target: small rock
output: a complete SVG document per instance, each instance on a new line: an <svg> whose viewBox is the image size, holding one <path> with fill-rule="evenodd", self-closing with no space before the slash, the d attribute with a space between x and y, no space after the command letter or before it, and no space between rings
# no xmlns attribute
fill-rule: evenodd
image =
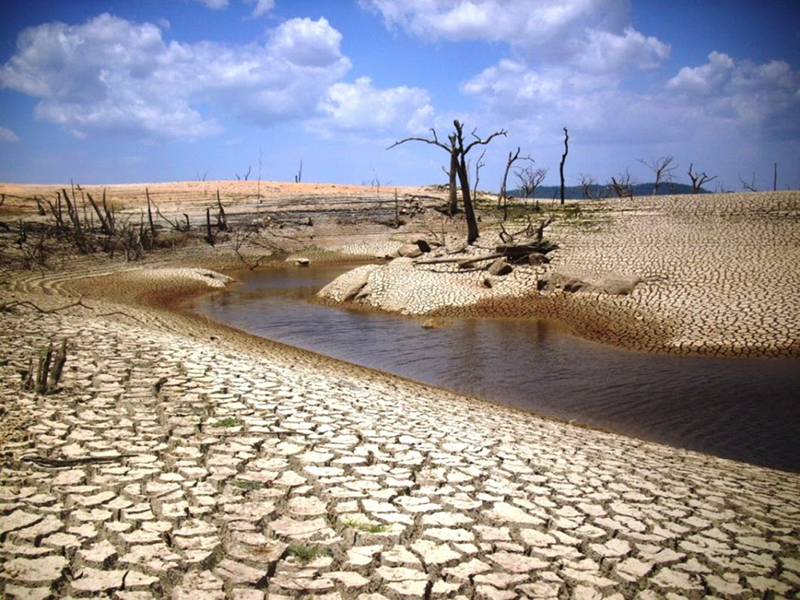
<svg viewBox="0 0 800 600"><path fill-rule="evenodd" d="M413 243L417 245L421 252L426 253L432 252L431 251L431 247L429 243L424 239L419 239L413 242Z"/></svg>
<svg viewBox="0 0 800 600"><path fill-rule="evenodd" d="M432 329L436 327L436 321L432 318L427 318L422 324L422 328L427 329Z"/></svg>
<svg viewBox="0 0 800 600"><path fill-rule="evenodd" d="M424 253L417 244L413 243L411 244L406 244L400 247L398 251L401 257L416 258L422 255Z"/></svg>
<svg viewBox="0 0 800 600"><path fill-rule="evenodd" d="M537 252L533 252L528 256L528 260L529 264L535 266L543 264L546 264L550 262L549 258L545 255L541 253Z"/></svg>
<svg viewBox="0 0 800 600"><path fill-rule="evenodd" d="M496 259L489 268L488 271L491 275L497 276L501 276L509 274L513 271L513 267L501 258Z"/></svg>

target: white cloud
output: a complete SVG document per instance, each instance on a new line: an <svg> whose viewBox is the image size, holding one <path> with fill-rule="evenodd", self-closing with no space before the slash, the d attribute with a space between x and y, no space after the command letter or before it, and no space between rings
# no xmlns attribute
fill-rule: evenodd
<svg viewBox="0 0 800 600"><path fill-rule="evenodd" d="M669 46L653 37L646 37L629 25L629 2L622 0L443 0L360 0L361 5L380 13L388 27L398 27L425 40L476 41L504 42L529 62L540 60L571 64L581 70L623 70L629 68L649 68L657 65L669 55Z"/></svg>
<svg viewBox="0 0 800 600"><path fill-rule="evenodd" d="M710 122L734 124L739 128L747 128L751 131L779 139L787 139L800 134L800 71L794 71L788 63L781 61L773 61L760 65L745 60L737 61L724 53L712 52L708 57L708 63L695 67L684 67L667 83L666 88L685 109L687 113Z"/></svg>
<svg viewBox="0 0 800 600"><path fill-rule="evenodd" d="M377 90L369 77L360 77L353 84L337 83L331 86L327 95L320 104L321 112L326 116L311 123L311 128L323 132L328 132L334 129L356 131L382 132L398 128L407 132L416 133L427 130L430 126L434 113L429 94L424 89L404 86Z"/></svg>
<svg viewBox="0 0 800 600"><path fill-rule="evenodd" d="M228 4L228 0L196 0L194 1L205 5L209 8L216 10L227 8Z"/></svg>
<svg viewBox="0 0 800 600"><path fill-rule="evenodd" d="M19 142L19 138L11 129L4 127L0 126L0 142Z"/></svg>
<svg viewBox="0 0 800 600"><path fill-rule="evenodd" d="M593 120L607 118L602 104L609 102L627 76L636 71L657 68L670 55L670 46L654 37L645 35L631 26L629 2L622 0L442 0L361 0L362 5L380 13L388 26L401 28L413 35L429 40L467 41L471 40L507 43L509 52L507 56L461 84L461 92L474 97L498 119L521 119L531 131L544 119L557 123L571 122L588 126Z"/></svg>
<svg viewBox="0 0 800 600"><path fill-rule="evenodd" d="M191 140L218 133L222 129L214 119L203 115L201 106L209 105L263 126L280 119L312 117L328 89L352 67L350 61L340 52L341 34L325 20L293 19L285 22L272 31L266 44L227 45L211 42L186 43L164 41L160 27L149 23L139 24L105 14L77 26L53 22L24 30L19 36L16 54L0 68L0 85L41 99L35 113L38 118L56 123L79 136L95 133L122 134L151 138Z"/></svg>
<svg viewBox="0 0 800 600"><path fill-rule="evenodd" d="M599 72L621 72L629 68L644 69L655 68L670 55L670 46L653 37L647 37L628 26L621 35L601 30L589 30L588 41L584 43L573 61L576 67L586 73Z"/></svg>
<svg viewBox="0 0 800 600"><path fill-rule="evenodd" d="M252 15L255 19L265 14L274 9L275 5L275 0L242 0L247 4L251 4L255 3L256 5L253 11Z"/></svg>
<svg viewBox="0 0 800 600"><path fill-rule="evenodd" d="M325 18L320 18L317 22L307 18L297 18L286 22L276 29L270 42L270 48L273 53L297 65L313 67L320 67L332 64L341 58L340 46L342 37L338 31L331 27Z"/></svg>
<svg viewBox="0 0 800 600"><path fill-rule="evenodd" d="M708 95L722 88L730 78L734 68L734 62L732 58L725 54L713 51L709 56L709 62L699 67L685 67L681 69L677 76L669 80L668 87L676 91Z"/></svg>

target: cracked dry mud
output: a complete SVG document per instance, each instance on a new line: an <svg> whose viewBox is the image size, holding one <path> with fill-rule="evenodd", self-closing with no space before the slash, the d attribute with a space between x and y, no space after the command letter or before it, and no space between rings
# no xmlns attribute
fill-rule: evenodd
<svg viewBox="0 0 800 600"><path fill-rule="evenodd" d="M800 477L547 420L268 343L255 352L214 329L126 307L127 316L79 307L47 315L23 307L4 315L0 337L0 373L4 405L21 418L27 434L3 445L0 481L0 594L5 598L110 597L122 600L234 598L492 598L792 598L800 591ZM17 390L18 371L35 348L62 335L70 339L65 378L58 393L39 397Z"/></svg>
<svg viewBox="0 0 800 600"><path fill-rule="evenodd" d="M407 314L452 317L463 316L540 317L563 321L582 337L639 351L691 355L787 358L800 358L800 245L797 238L800 219L800 192L787 191L750 194L642 197L570 204L573 213L558 219L546 231L546 238L559 244L549 265L517 265L509 276L488 276L484 270L461 271L455 264L414 264L410 258L399 258L385 266L369 265L339 278L320 292L325 303L343 303L359 281L366 284L351 305ZM591 292L539 294L536 284L543 273L572 272L591 278L620 275L641 280L630 294L616 295ZM473 256L494 251L498 232L484 231L470 252Z"/></svg>

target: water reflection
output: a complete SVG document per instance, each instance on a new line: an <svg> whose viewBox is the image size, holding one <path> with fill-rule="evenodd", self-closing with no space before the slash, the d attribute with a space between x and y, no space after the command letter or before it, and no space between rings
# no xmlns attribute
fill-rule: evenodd
<svg viewBox="0 0 800 600"><path fill-rule="evenodd" d="M191 307L199 313L258 335L475 396L484 397L543 414L570 419L661 442L764 465L800 472L800 443L796 428L800 421L800 370L796 361L739 360L645 355L624 351L572 337L561 327L547 322L464 319L434 330L423 329L419 319L327 308L309 304L305 300L351 265L302 268L291 267L274 271L237 273L242 282L219 295L199 298Z"/></svg>

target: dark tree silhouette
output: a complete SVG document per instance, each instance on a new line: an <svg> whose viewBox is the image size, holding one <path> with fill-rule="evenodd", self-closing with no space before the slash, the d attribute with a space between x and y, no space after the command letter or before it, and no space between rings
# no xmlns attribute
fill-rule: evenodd
<svg viewBox="0 0 800 600"><path fill-rule="evenodd" d="M695 194L700 193L703 185L717 178L717 176L710 177L704 172L694 172L692 163L689 165L688 174L692 182L692 193Z"/></svg>
<svg viewBox="0 0 800 600"><path fill-rule="evenodd" d="M565 126L563 129L565 136L564 142L565 148L560 164L560 202L562 206L565 202L565 187L564 170L564 166L568 153L568 139L569 141L568 131Z"/></svg>
<svg viewBox="0 0 800 600"><path fill-rule="evenodd" d="M462 198L467 223L468 233L467 243L471 244L480 236L470 190L469 177L466 157L470 150L479 145L487 145L494 138L500 136L506 136L507 132L502 130L493 133L485 139L479 138L473 130L472 136L476 139L465 145L463 133L463 124L458 120L454 120L454 132L448 138L450 142L449 146L438 139L435 129L431 129L432 138L410 137L396 142L387 149L390 149L409 141L418 141L437 146L446 151L451 156L451 174L454 166L461 186Z"/></svg>
<svg viewBox="0 0 800 600"><path fill-rule="evenodd" d="M655 179L653 195L657 195L661 183L672 181L674 178L673 172L677 169L679 165L672 165L674 158L672 155L660 157L659 159L651 159L649 162L642 159L637 159L655 174Z"/></svg>

